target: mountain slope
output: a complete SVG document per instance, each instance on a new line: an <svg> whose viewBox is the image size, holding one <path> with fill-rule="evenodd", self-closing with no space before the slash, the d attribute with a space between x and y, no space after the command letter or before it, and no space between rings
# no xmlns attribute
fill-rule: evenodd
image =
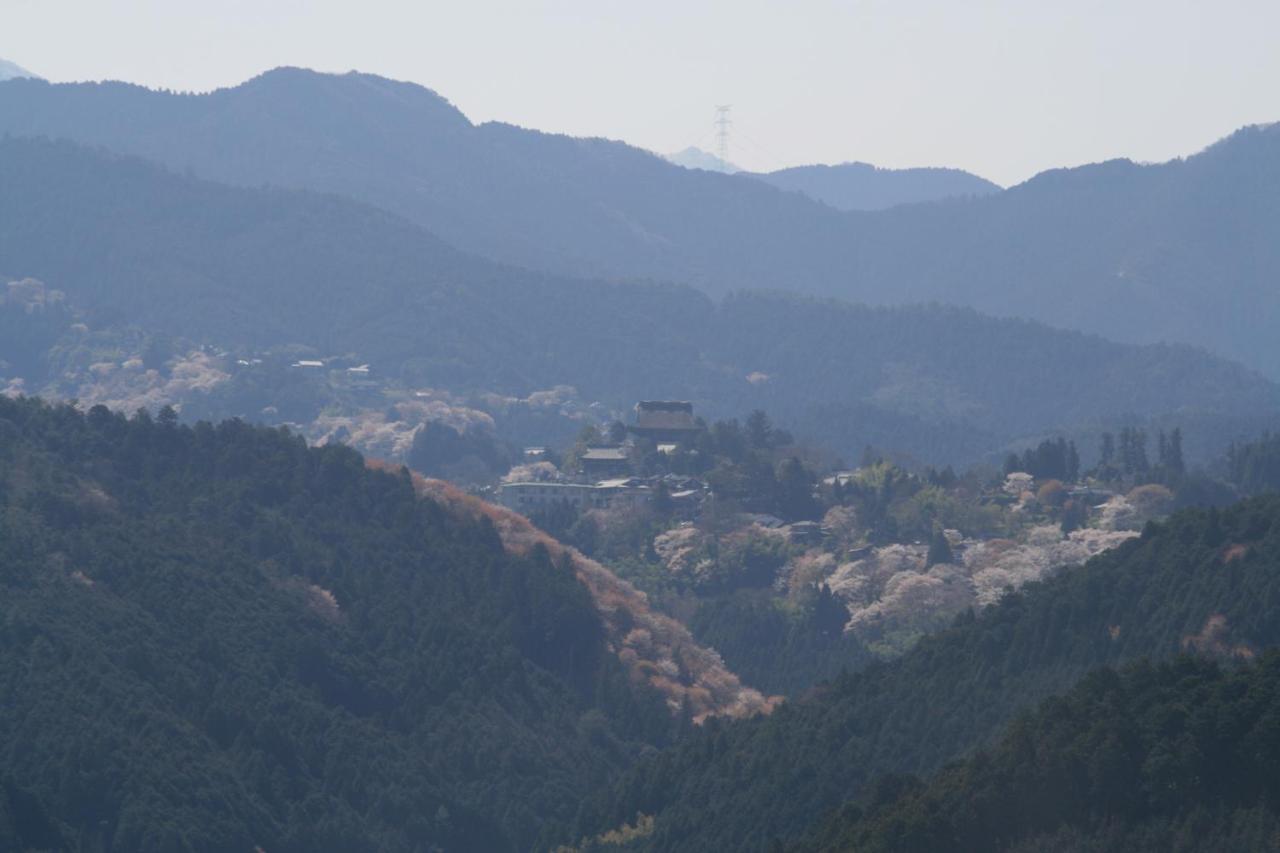
<svg viewBox="0 0 1280 853"><path fill-rule="evenodd" d="M408 217L463 249L529 267L592 277L638 277L687 282L716 294L739 288L783 289L887 304L939 300L1137 342L1178 341L1202 345L1280 377L1280 349L1271 330L1280 300L1272 284L1280 266L1274 223L1280 220L1280 127L1248 128L1193 157L1152 166L1120 161L1046 173L997 195L848 214L748 177L683 169L622 143L549 135L497 123L473 125L444 99L421 87L366 75L326 75L280 68L231 89L200 95L167 94L121 84L52 85L27 79L0 83L0 132L62 136L151 158L208 178L253 186L265 183L343 193Z"/></svg>
<svg viewBox="0 0 1280 853"><path fill-rule="evenodd" d="M783 705L768 719L706 729L633 771L581 834L588 835L635 818L637 812L657 816L646 849L697 850L715 846L743 850L764 849L772 838L797 839L830 809L861 795L872 780L886 773L925 773L989 740L1021 709L1068 687L1092 668L1147 657L1168 658L1187 648L1211 655L1249 654L1280 642L1280 497L1246 501L1227 510L1187 511L1148 528L1142 537L1048 581L1027 586L976 618L960 619L953 628L927 638L897 661L837 680L808 699Z"/></svg>
<svg viewBox="0 0 1280 853"><path fill-rule="evenodd" d="M0 398L0 749L0 846L5 849L384 850L456 849L521 850L561 832L582 798L681 727L658 694L628 674L608 645L600 611L568 565L537 548L520 557L507 552L492 527L417 496L406 474L369 471L355 452L339 447L309 449L294 435L235 422L182 427L163 415L157 420Z"/></svg>
<svg viewBox="0 0 1280 853"><path fill-rule="evenodd" d="M468 495L445 481L427 479L415 474L413 478L418 493L439 502L463 518L491 522L508 551L524 557L537 549L544 549L557 564L569 567L591 595L601 617L610 646L625 663L635 683L647 684L666 698L668 706L700 723L712 717L740 717L770 712L776 700L766 700L757 690L744 686L713 651L698 645L683 624L650 608L644 595L599 563L563 545L533 526L529 519L513 511Z"/></svg>
<svg viewBox="0 0 1280 853"><path fill-rule="evenodd" d="M876 282L892 282L900 299L944 298L1003 315L1032 317L1126 341L1178 340L1203 345L1274 375L1280 374L1280 350L1268 328L1280 307L1280 294L1269 284L1280 271L1280 244L1275 239L1275 223L1280 220L1280 125L1243 129L1197 155L1155 166L1118 161L1046 173L998 195L959 203L888 210L867 220L861 234L870 249L861 253L857 286L852 291L868 299Z"/></svg>
<svg viewBox="0 0 1280 853"><path fill-rule="evenodd" d="M777 188L801 193L839 210L852 211L873 211L901 205L935 201L966 196L978 197L997 193L1002 189L992 182L962 170L945 168L884 169L860 161L833 165L798 166L766 173L757 173L753 176Z"/></svg>
<svg viewBox="0 0 1280 853"><path fill-rule="evenodd" d="M12 139L0 142L0 271L39 278L61 291L91 326L132 325L219 346L305 344L327 353L356 353L383 374L425 386L519 394L566 383L619 409L646 397L687 397L710 417L764 408L854 459L868 443L943 462L980 457L1016 437L1082 423L1170 414L1182 420L1192 450L1197 417L1216 441L1228 419L1268 418L1280 408L1280 389L1241 367L1184 347L1131 347L1025 322L993 319L971 311L934 306L884 309L766 294L740 294L717 305L690 287L574 281L499 265L459 252L410 222L340 198L285 190L232 188L170 174L150 164L58 143ZM14 364L33 364L32 353L6 351L16 341L0 341L0 357ZM17 303L13 322L28 325L33 314Z"/></svg>
<svg viewBox="0 0 1280 853"><path fill-rule="evenodd" d="M630 326L640 336L671 301L688 303L691 312L710 311L710 303L692 290L676 288L583 287L582 283L501 266L464 254L403 219L337 197L278 190L247 190L176 177L141 161L92 153L69 145L11 140L0 144L0 269L17 269L60 285L95 325L130 323L204 341L265 346L299 341L334 352L359 351L394 375L410 360L435 383L532 390L544 386L568 359L578 364L584 384L600 385L623 365L612 354L625 339L608 326L614 316L639 316ZM687 360L680 351L654 353L654 363L671 368ZM545 332L554 347L530 345ZM577 305L576 317L562 314L568 305Z"/></svg>
<svg viewBox="0 0 1280 853"><path fill-rule="evenodd" d="M830 216L821 205L749 180L675 166L650 153L618 143L545 134L498 123L474 125L444 99L423 87L355 73L338 76L282 67L234 88L201 95L171 95L119 83L56 86L19 80L0 90L0 132L63 137L147 157L210 179L253 186L265 183L342 193L411 218L458 247L502 261L573 275L679 280L723 290L714 271L720 260L704 245L714 229L722 240L755 216L788 216L816 227Z"/></svg>
<svg viewBox="0 0 1280 853"><path fill-rule="evenodd" d="M1044 702L1037 710L1016 720L993 749L945 770L923 785L898 778L881 784L883 802L866 809L848 808L799 850L916 853L942 850L1001 851L1065 850L1164 851L1274 849L1280 828L1280 782L1273 770L1280 757L1280 656L1272 651L1257 664L1226 671L1209 662L1187 658L1157 668L1143 663L1121 672L1101 669L1064 695Z"/></svg>

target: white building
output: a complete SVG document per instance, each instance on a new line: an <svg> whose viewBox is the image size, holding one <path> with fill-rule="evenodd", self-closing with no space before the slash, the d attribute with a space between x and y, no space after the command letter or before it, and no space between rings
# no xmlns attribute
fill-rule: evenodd
<svg viewBox="0 0 1280 853"><path fill-rule="evenodd" d="M498 490L498 502L505 507L527 515L542 509L566 504L581 512L592 509L604 509L616 506L642 506L650 500L650 488L634 479L623 478L593 484L542 482L520 482L503 484Z"/></svg>

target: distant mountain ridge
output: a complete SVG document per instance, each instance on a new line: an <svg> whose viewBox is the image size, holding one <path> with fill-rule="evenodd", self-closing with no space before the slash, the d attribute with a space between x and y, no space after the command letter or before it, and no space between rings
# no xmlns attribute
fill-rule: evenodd
<svg viewBox="0 0 1280 853"><path fill-rule="evenodd" d="M1280 128L1248 128L1195 156L1147 167L1121 161L1047 173L996 195L847 213L749 177L680 168L623 143L546 134L497 123L474 125L448 101L423 87L363 74L329 75L286 67L234 87L202 95L168 94L119 83L54 85L25 79L0 83L0 133L64 137L146 157L216 180L249 186L274 185L341 193L408 217L464 250L525 267L594 278L647 278L688 283L714 295L750 287L832 295L878 305L942 300L1005 316L1020 316L1130 342L1180 341L1208 347L1280 378L1280 347L1272 319L1280 313L1280 240L1274 240L1274 223L1280 220Z"/></svg>
<svg viewBox="0 0 1280 853"><path fill-rule="evenodd" d="M897 169L883 168L860 162L806 165L759 173L747 172L709 152L692 146L664 156L667 161L686 168L731 174L749 175L782 190L793 191L842 211L868 211L881 210L903 204L930 202L959 197L977 197L999 192L1002 188L993 182L959 169L932 167Z"/></svg>
<svg viewBox="0 0 1280 853"><path fill-rule="evenodd" d="M455 249L409 221L341 197L289 190L236 188L177 175L147 162L60 142L10 138L0 145L0 272L34 277L61 291L92 327L127 325L221 347L302 344L329 353L357 353L381 372L423 386L523 395L563 383L621 410L640 398L675 397L693 400L707 417L727 417L761 407L854 460L868 443L943 464L984 457L1015 439L1064 427L1170 416L1184 427L1192 455L1195 436L1217 437L1244 418L1243 434L1257 433L1280 409L1280 388L1246 368L1185 346L1130 346L1029 322L991 318L969 309L935 306L878 308L778 294L740 293L718 304L692 288L636 282L608 283L563 278L493 263ZM34 353L3 354L12 341L0 341L0 357L16 364L32 364Z"/></svg>
<svg viewBox="0 0 1280 853"><path fill-rule="evenodd" d="M0 58L0 81L18 78L22 78L43 79L10 61Z"/></svg>
<svg viewBox="0 0 1280 853"><path fill-rule="evenodd" d="M695 147L691 146L677 152L663 155L664 159L674 164L687 168L693 168L732 174L742 171L739 167L712 154Z"/></svg>
<svg viewBox="0 0 1280 853"><path fill-rule="evenodd" d="M938 201L958 197L978 197L1001 192L1001 186L960 169L930 167L922 168L888 169L861 162L849 162L835 165L815 165L794 167L766 173L753 173L754 177L781 189L800 192L809 197L844 211L868 211L881 210L899 205Z"/></svg>

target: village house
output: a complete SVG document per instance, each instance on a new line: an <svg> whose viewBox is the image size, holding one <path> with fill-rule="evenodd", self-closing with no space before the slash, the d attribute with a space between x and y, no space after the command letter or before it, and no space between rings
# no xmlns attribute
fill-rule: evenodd
<svg viewBox="0 0 1280 853"><path fill-rule="evenodd" d="M623 477L631 473L631 462L626 448L621 446L589 447L580 458L582 472L585 477L592 480Z"/></svg>

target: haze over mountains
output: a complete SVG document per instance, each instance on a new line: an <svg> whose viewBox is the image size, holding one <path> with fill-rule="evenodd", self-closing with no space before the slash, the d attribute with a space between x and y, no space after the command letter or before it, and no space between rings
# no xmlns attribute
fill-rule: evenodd
<svg viewBox="0 0 1280 853"><path fill-rule="evenodd" d="M696 147L690 146L677 152L663 155L666 160L677 165L692 169L700 169L732 174L742 171L738 166L719 157Z"/></svg>
<svg viewBox="0 0 1280 853"><path fill-rule="evenodd" d="M0 81L18 78L29 78L40 79L38 76L15 64L0 57Z"/></svg>
<svg viewBox="0 0 1280 853"><path fill-rule="evenodd" d="M689 147L664 157L667 161L688 168L731 174L749 174L781 189L795 191L839 210L852 211L880 210L899 205L943 200L956 197L988 195L1001 190L998 185L962 170L945 168L921 168L891 169L860 162L848 162L835 165L808 165L785 168L765 173L749 173L715 155L695 147Z"/></svg>
<svg viewBox="0 0 1280 853"><path fill-rule="evenodd" d="M955 169L884 170L858 163L749 175L680 167L630 145L473 122L441 96L413 83L283 68L208 95L12 78L0 84L0 851L640 851L1257 850L1280 838L1280 346L1280 125L1244 128L1197 155L1154 166L1117 161L1045 173L1007 190Z"/></svg>
<svg viewBox="0 0 1280 853"><path fill-rule="evenodd" d="M953 198L986 196L999 192L1001 188L992 182L959 169L931 168L888 169L861 162L851 162L834 165L816 165L792 167L754 176L780 189L796 191L843 211L874 211L902 205L938 201Z"/></svg>
<svg viewBox="0 0 1280 853"><path fill-rule="evenodd" d="M620 409L645 396L672 395L693 399L710 415L764 408L784 412L801 432L855 459L866 445L891 446L936 462L980 458L1012 440L1056 429L1175 414L1198 437L1212 432L1189 427L1206 419L1233 434L1257 432L1259 421L1280 409L1280 388L1237 365L1186 347L1120 345L1023 321L996 320L968 310L938 307L875 309L773 294L740 294L718 305L691 287L582 281L504 266L458 251L406 220L343 198L299 191L229 187L173 174L154 165L60 142L12 139L0 143L0 271L14 277L30 276L62 291L91 327L131 325L218 346L307 345L324 354L353 353L385 374L423 385L521 395L564 383ZM32 353L0 353L12 363L30 363ZM1221 449L1196 445L1193 456Z"/></svg>
<svg viewBox="0 0 1280 853"><path fill-rule="evenodd" d="M1271 285L1280 266L1274 223L1280 220L1280 128L1250 127L1187 159L1149 166L1120 161L1046 173L1000 194L865 213L842 212L798 194L782 192L752 178L679 168L622 143L557 136L495 123L475 125L444 99L422 87L361 74L329 75L281 68L232 89L197 96L155 92L123 84L50 85L23 79L0 85L0 131L65 137L147 157L204 177L252 186L265 183L343 193L412 219L462 249L531 268L584 277L645 277L691 284L715 295L746 287L786 290L885 304L938 300L1137 342L1168 340L1199 344L1280 377L1280 348L1272 331L1280 297Z"/></svg>

